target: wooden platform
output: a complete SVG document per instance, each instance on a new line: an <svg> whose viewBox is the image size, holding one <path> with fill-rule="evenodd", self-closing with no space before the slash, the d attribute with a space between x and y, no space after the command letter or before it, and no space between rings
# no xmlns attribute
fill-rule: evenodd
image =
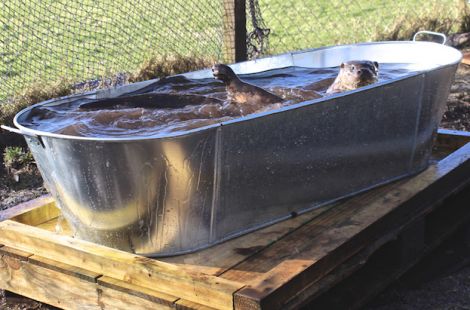
<svg viewBox="0 0 470 310"><path fill-rule="evenodd" d="M202 251L192 254L156 260L135 255L76 239L70 236L70 231L51 197L43 197L7 210L0 213L0 288L8 290L60 308L75 309L156 309L165 308L188 309L292 309L304 306L334 309L354 308L361 305L402 274L470 217L470 208L464 203L470 199L470 137L468 133L440 130L433 165L419 175L384 186L335 204L318 209Z"/></svg>

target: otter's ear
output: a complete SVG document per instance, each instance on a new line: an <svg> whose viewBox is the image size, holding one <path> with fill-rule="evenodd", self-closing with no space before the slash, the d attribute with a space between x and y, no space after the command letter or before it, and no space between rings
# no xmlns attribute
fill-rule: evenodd
<svg viewBox="0 0 470 310"><path fill-rule="evenodd" d="M345 62L341 63L340 68L344 68L345 67L345 63L343 63Z"/></svg>
<svg viewBox="0 0 470 310"><path fill-rule="evenodd" d="M379 67L379 63L375 61L373 62L376 68L378 69Z"/></svg>

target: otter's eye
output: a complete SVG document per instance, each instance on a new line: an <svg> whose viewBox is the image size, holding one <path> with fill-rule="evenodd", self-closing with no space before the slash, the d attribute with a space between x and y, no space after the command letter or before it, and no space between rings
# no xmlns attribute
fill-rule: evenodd
<svg viewBox="0 0 470 310"><path fill-rule="evenodd" d="M355 71L355 69L356 69L354 65L351 66L351 71Z"/></svg>

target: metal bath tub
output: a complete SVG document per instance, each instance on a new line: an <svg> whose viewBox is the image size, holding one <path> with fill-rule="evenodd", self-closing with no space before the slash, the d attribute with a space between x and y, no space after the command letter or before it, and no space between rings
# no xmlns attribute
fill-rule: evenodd
<svg viewBox="0 0 470 310"><path fill-rule="evenodd" d="M201 249L342 198L418 172L427 167L433 140L445 107L446 100L461 54L456 50L439 44L424 42L384 42L333 47L286 54L232 65L236 73L250 73L289 66L299 66L316 68L338 66L343 60L368 59L384 63L398 63L418 71L397 79L379 83L354 91L305 102L267 113L262 113L181 133L147 138L119 138L107 139L67 136L33 130L21 125L31 108L17 114L15 124L26 138L46 182L76 236L83 239L148 256L174 255ZM124 86L120 88L44 102L39 105L54 105L86 96L90 98L114 97L147 86L151 81ZM192 78L206 78L211 76L209 69L185 74Z"/></svg>

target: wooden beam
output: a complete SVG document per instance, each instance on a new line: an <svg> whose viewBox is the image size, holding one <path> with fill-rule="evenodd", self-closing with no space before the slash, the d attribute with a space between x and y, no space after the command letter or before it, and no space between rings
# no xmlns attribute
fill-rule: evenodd
<svg viewBox="0 0 470 310"><path fill-rule="evenodd" d="M174 307L174 303L180 299L177 297L165 294L146 288L138 286L122 281L111 278L106 276L103 276L97 279L97 283L99 284L103 291L107 291L103 288L113 289L117 293L119 292L141 298L151 302L169 307ZM116 293L111 295L117 295Z"/></svg>
<svg viewBox="0 0 470 310"><path fill-rule="evenodd" d="M435 147L445 148L452 152L458 149L466 144L470 142L470 132L464 131L452 130L440 128L438 131Z"/></svg>
<svg viewBox="0 0 470 310"><path fill-rule="evenodd" d="M89 309L100 309L96 303L96 287L95 283L38 266L30 264L27 257L19 258L18 253L6 254L4 248L0 260L0 287L13 292L60 308L75 309L81 307Z"/></svg>
<svg viewBox="0 0 470 310"><path fill-rule="evenodd" d="M419 255L413 259L399 263L392 259L394 255L388 251L379 250L374 260L365 264L362 269L355 273L328 292L316 299L306 307L308 308L329 309L359 309L421 260L424 256L428 255L434 250L446 239L467 223L470 218L470 210L466 202L470 200L470 188L466 187L457 194L448 198L429 214L424 217L426 228L426 243L424 248L420 250ZM415 226L415 221L408 226L410 227ZM347 263L351 265L353 261ZM417 220L423 220L423 218Z"/></svg>
<svg viewBox="0 0 470 310"><path fill-rule="evenodd" d="M223 24L224 32L223 41L224 61L228 63L238 62L247 60L246 31L246 7L245 0L223 0L224 8Z"/></svg>
<svg viewBox="0 0 470 310"><path fill-rule="evenodd" d="M46 258L76 266L80 266L94 272L133 284L156 290L163 293L183 298L196 303L223 309L233 309L233 293L244 286L239 283L199 273L190 273L179 267L174 265L132 254L70 237L53 234L47 231L9 220L0 222L0 244L26 251Z"/></svg>
<svg viewBox="0 0 470 310"><path fill-rule="evenodd" d="M21 295L61 308L70 309L150 309L175 309L177 298L157 293L158 300L115 289L97 284L96 279L101 275L80 268L26 253L26 256L22 256L20 251L3 247L0 259L0 287Z"/></svg>
<svg viewBox="0 0 470 310"><path fill-rule="evenodd" d="M215 310L215 308L204 306L197 304L184 300L178 300L176 303L176 309L179 310Z"/></svg>
<svg viewBox="0 0 470 310"><path fill-rule="evenodd" d="M291 219L280 222L239 237L227 241L204 250L189 254L164 258L159 259L180 266L186 270L201 271L207 274L218 276L252 256L291 233L301 226L317 217L324 212L334 207L335 203L331 205L325 206L297 216Z"/></svg>
<svg viewBox="0 0 470 310"><path fill-rule="evenodd" d="M280 309L290 296L294 296L299 290L323 277L337 266L355 254L375 238L386 232L402 226L440 200L459 190L470 181L470 143L420 174L377 196L378 190L370 192L369 201L357 197L349 200L297 230L297 234L285 238L221 276L225 278L243 282L249 279L251 274L259 274L260 270L266 270L263 275L252 279L250 284L235 294L235 307L248 304L267 309Z"/></svg>
<svg viewBox="0 0 470 310"><path fill-rule="evenodd" d="M37 221L42 222L57 216L57 212L58 210L55 206L55 202L51 195L45 195L38 198L19 204L15 206L2 211L0 211L0 222L4 220L16 218L14 219L21 222L35 226L33 225L41 224Z"/></svg>

